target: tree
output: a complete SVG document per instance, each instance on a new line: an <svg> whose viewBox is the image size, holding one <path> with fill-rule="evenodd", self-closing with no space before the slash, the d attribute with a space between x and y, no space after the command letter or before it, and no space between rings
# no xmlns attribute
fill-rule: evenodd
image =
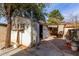
<svg viewBox="0 0 79 59"><path fill-rule="evenodd" d="M61 20L62 21L64 18L61 14L59 10L53 10L52 12L48 14L48 24L59 24Z"/></svg>
<svg viewBox="0 0 79 59"><path fill-rule="evenodd" d="M11 39L10 41L11 35L11 14L12 16L11 9L12 11L11 6L12 5L7 4L9 5L4 6L6 12L7 22L7 31L5 44L5 48L6 48L10 47L11 43Z"/></svg>
<svg viewBox="0 0 79 59"><path fill-rule="evenodd" d="M73 27L76 28L78 28L78 24L79 24L78 20L79 16L77 15L70 14L69 16L69 20L72 20L69 22L73 23Z"/></svg>
<svg viewBox="0 0 79 59"><path fill-rule="evenodd" d="M59 20L60 19L53 18L49 18L48 23L48 24L52 25L53 23L53 25L57 24L57 25L61 23Z"/></svg>
<svg viewBox="0 0 79 59"><path fill-rule="evenodd" d="M33 13L33 18L37 19L37 21L40 20L44 20L45 19L44 14L42 11L42 9L43 9L45 4L27 4L29 3L26 4L22 3L24 4L18 3L19 4L15 3L14 4L10 3L5 3L4 6L6 12L7 22L8 22L7 25L7 31L6 42L5 47L7 47L5 48L10 47L11 43L11 38L10 40L11 36L11 22L12 24L11 18L13 15L13 14L16 10L20 11L20 14L17 15L22 16L25 15L26 17L26 12L28 12L31 17L31 10ZM15 17L17 14L15 12Z"/></svg>
<svg viewBox="0 0 79 59"><path fill-rule="evenodd" d="M5 16L5 13L4 6L1 2L0 4L0 18Z"/></svg>

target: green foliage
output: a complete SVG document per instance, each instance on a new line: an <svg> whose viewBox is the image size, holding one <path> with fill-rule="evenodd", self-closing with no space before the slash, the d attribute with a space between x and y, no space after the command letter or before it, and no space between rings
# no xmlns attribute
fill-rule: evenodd
<svg viewBox="0 0 79 59"><path fill-rule="evenodd" d="M59 10L54 10L49 14L48 15L49 19L48 17L48 24L60 24L61 22L64 18L61 14Z"/></svg>
<svg viewBox="0 0 79 59"><path fill-rule="evenodd" d="M55 18L50 18L48 21L47 19L48 23L49 24L54 25L57 24L55 25L60 24L60 20Z"/></svg>
<svg viewBox="0 0 79 59"><path fill-rule="evenodd" d="M0 17L5 15L4 9L3 5L4 6L1 2L0 5Z"/></svg>
<svg viewBox="0 0 79 59"><path fill-rule="evenodd" d="M33 18L37 19L38 20L44 20L45 18L43 11L43 9L45 6L45 4L39 3L41 4L37 3L17 3L19 4L15 3L5 3L4 6L5 4L5 9L9 7L7 6L11 6L11 14L12 16L15 11L15 15L17 15L17 12L16 14L15 10L19 10L18 11L21 17L22 16L24 12L24 16L26 12L30 13L28 14L31 15L31 10L33 13ZM21 16L21 14L22 14L22 15Z"/></svg>
<svg viewBox="0 0 79 59"><path fill-rule="evenodd" d="M59 10L54 10L47 16L58 19L61 21L65 18L61 15L61 14Z"/></svg>

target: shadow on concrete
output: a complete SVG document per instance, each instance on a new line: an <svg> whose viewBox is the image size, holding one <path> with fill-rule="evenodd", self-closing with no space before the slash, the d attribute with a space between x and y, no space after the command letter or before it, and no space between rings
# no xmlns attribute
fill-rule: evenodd
<svg viewBox="0 0 79 59"><path fill-rule="evenodd" d="M79 51L76 52L73 52L70 48L65 47L65 44L66 43L65 40L62 39L57 39L56 37L55 39L51 39L51 40L45 41L45 40L41 42L41 44L39 45L39 48L37 50L36 47L33 47L33 48L28 48L28 49L25 49L17 53L12 55L12 56L63 56L62 52L59 51L56 51L56 49L53 47L53 43L57 48L66 53L65 53L72 54L72 55L77 56L79 55ZM55 52L56 51L56 52Z"/></svg>
<svg viewBox="0 0 79 59"><path fill-rule="evenodd" d="M71 48L67 48L65 45L66 41L62 39L55 39L51 42L62 51L66 53L70 54L74 56L79 56L79 50L77 51L72 51Z"/></svg>

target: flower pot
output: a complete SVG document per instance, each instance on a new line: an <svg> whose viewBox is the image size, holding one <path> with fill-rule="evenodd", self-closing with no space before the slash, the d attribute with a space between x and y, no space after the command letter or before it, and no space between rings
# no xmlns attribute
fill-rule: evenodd
<svg viewBox="0 0 79 59"><path fill-rule="evenodd" d="M75 46L71 46L72 51L77 51L78 49L79 48Z"/></svg>

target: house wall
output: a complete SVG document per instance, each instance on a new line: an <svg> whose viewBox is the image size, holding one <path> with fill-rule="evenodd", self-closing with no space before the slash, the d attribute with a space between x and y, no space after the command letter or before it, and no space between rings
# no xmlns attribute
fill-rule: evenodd
<svg viewBox="0 0 79 59"><path fill-rule="evenodd" d="M20 39L20 44L22 44L26 46L27 48L31 43L31 26L29 25L27 29L26 26L24 32L20 32L20 37L19 35ZM15 43L16 43L17 35L17 31L11 31L11 41Z"/></svg>
<svg viewBox="0 0 79 59"><path fill-rule="evenodd" d="M64 33L63 37L65 40L65 36L69 29L74 29L72 28L64 28Z"/></svg>
<svg viewBox="0 0 79 59"><path fill-rule="evenodd" d="M60 31L64 31L64 25L58 25L58 34Z"/></svg>
<svg viewBox="0 0 79 59"><path fill-rule="evenodd" d="M40 27L39 29L40 25L40 24L36 22L35 23L33 31L33 38L36 42L36 38L39 43L40 37L39 38L40 34L39 36L40 31ZM42 24L43 28L43 31L42 36L43 34L43 39L47 38L49 34L47 26L43 25Z"/></svg>
<svg viewBox="0 0 79 59"><path fill-rule="evenodd" d="M19 38L20 38L20 44L23 44L23 45L27 46L27 47L30 46L31 43L31 29L32 27L31 27L31 21L30 18L28 18L26 17L25 19L24 17L16 16L14 19L16 20L12 23L13 24L12 31L11 31L11 40L12 42L16 43L16 39L17 39L17 31L14 31L14 29L16 30L17 29L17 26L16 26L17 24L25 24L24 28L25 28L24 31L20 31L20 35ZM16 25L15 24L16 24Z"/></svg>
<svg viewBox="0 0 79 59"><path fill-rule="evenodd" d="M34 24L32 28L33 28L33 43L35 44L39 43L39 39L40 41L39 36L39 23L35 22L34 23Z"/></svg>
<svg viewBox="0 0 79 59"><path fill-rule="evenodd" d="M24 33L20 33L20 39L22 42L21 43L26 46L29 46L31 43L31 26L29 26L25 31L24 29Z"/></svg>
<svg viewBox="0 0 79 59"><path fill-rule="evenodd" d="M33 23L31 27L31 21L31 20L27 18L18 17L14 19L17 19L14 21L20 20L20 19L24 21L23 23L27 24L25 25L25 29L24 32L20 32L20 44L22 44L28 47L30 46L31 42L34 44L38 44L40 42L39 31L39 23L37 22L32 22ZM16 43L17 35L17 31L11 31L11 41ZM31 35L31 30L33 33ZM16 21L15 23L17 23ZM27 25L29 24L29 26ZM33 38L33 42L32 40ZM27 27L28 26L28 29ZM32 36L33 36L33 37L32 38Z"/></svg>
<svg viewBox="0 0 79 59"><path fill-rule="evenodd" d="M32 32L33 30L33 44L35 44L36 40L37 33L34 27L33 28Z"/></svg>
<svg viewBox="0 0 79 59"><path fill-rule="evenodd" d="M6 37L7 27L3 25L0 25L0 43L5 42L4 40L6 40Z"/></svg>
<svg viewBox="0 0 79 59"><path fill-rule="evenodd" d="M43 26L43 39L47 38L49 34L48 29L46 26Z"/></svg>

